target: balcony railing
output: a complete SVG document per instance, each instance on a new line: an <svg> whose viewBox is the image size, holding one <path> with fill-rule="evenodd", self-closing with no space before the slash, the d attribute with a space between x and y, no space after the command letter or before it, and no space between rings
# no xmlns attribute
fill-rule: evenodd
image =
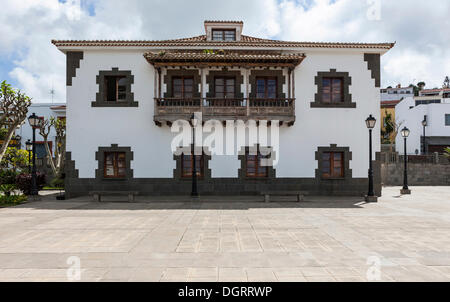
<svg viewBox="0 0 450 302"><path fill-rule="evenodd" d="M264 99L248 98L194 98L190 99L182 98L155 98L155 122L173 121L179 119L188 119L193 112L202 112L204 119L220 119L224 118L239 119L251 119L260 120L265 119L272 120L277 119L284 122L291 122L295 121L295 99L291 98Z"/></svg>

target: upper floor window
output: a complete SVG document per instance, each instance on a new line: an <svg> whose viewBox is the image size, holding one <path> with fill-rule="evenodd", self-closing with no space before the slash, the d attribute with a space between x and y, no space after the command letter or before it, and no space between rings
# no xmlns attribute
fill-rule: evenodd
<svg viewBox="0 0 450 302"><path fill-rule="evenodd" d="M102 175L106 178L122 178L126 177L126 153L124 152L105 152L104 159L104 175Z"/></svg>
<svg viewBox="0 0 450 302"><path fill-rule="evenodd" d="M450 114L446 114L445 117L445 124L446 126L450 126Z"/></svg>
<svg viewBox="0 0 450 302"><path fill-rule="evenodd" d="M92 107L138 107L138 103L134 99L134 95L131 87L134 82L134 77L130 70L119 70L116 66L110 70L100 70L99 74L96 78L96 82L99 86L99 90L96 96L96 100L92 103Z"/></svg>
<svg viewBox="0 0 450 302"><path fill-rule="evenodd" d="M126 78L125 76L105 76L105 101L110 102L125 102L126 100L126 87L127 83Z"/></svg>
<svg viewBox="0 0 450 302"><path fill-rule="evenodd" d="M256 80L256 98L259 99L274 99L276 98L277 90L277 78L275 77L257 77Z"/></svg>
<svg viewBox="0 0 450 302"><path fill-rule="evenodd" d="M173 91L173 97L178 98L191 98L193 97L194 85L194 81L193 77L174 77L173 79L173 83L172 87Z"/></svg>
<svg viewBox="0 0 450 302"><path fill-rule="evenodd" d="M314 102L311 103L311 108L356 108L356 103L352 101L352 96L350 93L350 87L352 83L352 79L348 72L337 71L336 69L330 69L330 71L319 71L314 81L317 86L317 92L315 96Z"/></svg>
<svg viewBox="0 0 450 302"><path fill-rule="evenodd" d="M341 78L334 78L324 77L322 80L322 102L325 103L340 103L344 101L343 86L343 79Z"/></svg>
<svg viewBox="0 0 450 302"><path fill-rule="evenodd" d="M212 32L212 40L215 41L236 41L236 30L234 29L230 30L222 29L213 29Z"/></svg>
<svg viewBox="0 0 450 302"><path fill-rule="evenodd" d="M215 93L215 97L218 98L235 98L235 78L233 77L217 77L214 79Z"/></svg>
<svg viewBox="0 0 450 302"><path fill-rule="evenodd" d="M344 176L344 153L342 152L323 152L322 155L322 178L343 178Z"/></svg>

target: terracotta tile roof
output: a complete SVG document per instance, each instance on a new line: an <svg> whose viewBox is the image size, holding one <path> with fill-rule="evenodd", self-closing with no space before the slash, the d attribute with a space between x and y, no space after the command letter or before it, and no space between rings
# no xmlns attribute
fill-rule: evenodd
<svg viewBox="0 0 450 302"><path fill-rule="evenodd" d="M381 101L381 107L384 108L394 107L402 101L404 99L399 99L401 100L393 100L385 101Z"/></svg>
<svg viewBox="0 0 450 302"><path fill-rule="evenodd" d="M207 20L203 22L206 23L225 23L238 24L242 24L245 22L241 21L225 21L221 20L217 21L211 20Z"/></svg>
<svg viewBox="0 0 450 302"><path fill-rule="evenodd" d="M421 93L426 93L441 92L441 91L446 92L450 92L450 88L442 88L438 89L427 89L421 90Z"/></svg>
<svg viewBox="0 0 450 302"><path fill-rule="evenodd" d="M58 106L50 107L51 110L66 110L66 105L60 105L62 106Z"/></svg>
<svg viewBox="0 0 450 302"><path fill-rule="evenodd" d="M390 50L396 43L348 43L326 42L299 42L264 39L243 35L241 37L241 41L207 41L206 35L196 36L196 37L168 40L151 41L149 40L52 40L53 44L58 47L193 47L197 46L202 47L222 47L233 46L256 47L282 47L305 48L344 48L367 49L383 49Z"/></svg>

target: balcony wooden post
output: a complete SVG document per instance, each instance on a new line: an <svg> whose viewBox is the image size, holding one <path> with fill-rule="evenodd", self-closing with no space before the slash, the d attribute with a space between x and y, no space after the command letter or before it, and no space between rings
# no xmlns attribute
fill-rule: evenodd
<svg viewBox="0 0 450 302"><path fill-rule="evenodd" d="M295 117L295 98L296 100L295 91L295 68L292 73L292 113Z"/></svg>
<svg viewBox="0 0 450 302"><path fill-rule="evenodd" d="M249 79L250 71L247 67L245 70L245 76L246 92L245 99L246 97L246 115L249 116L250 114L250 101L249 92L250 88Z"/></svg>
<svg viewBox="0 0 450 302"><path fill-rule="evenodd" d="M162 93L161 88L162 90L161 79L161 68L157 68L158 76L158 98L161 99L162 95L161 95Z"/></svg>
<svg viewBox="0 0 450 302"><path fill-rule="evenodd" d="M288 98L291 99L291 86L292 88L291 77L292 70L290 67L288 70Z"/></svg>
<svg viewBox="0 0 450 302"><path fill-rule="evenodd" d="M157 70L155 67L154 74L154 115L156 115L158 111L158 107L157 105L158 99L157 101L158 96L157 93L157 89L158 75Z"/></svg>
<svg viewBox="0 0 450 302"><path fill-rule="evenodd" d="M204 86L204 67L200 68L200 101L199 99L200 105L200 113L201 111L203 115L203 110Z"/></svg>

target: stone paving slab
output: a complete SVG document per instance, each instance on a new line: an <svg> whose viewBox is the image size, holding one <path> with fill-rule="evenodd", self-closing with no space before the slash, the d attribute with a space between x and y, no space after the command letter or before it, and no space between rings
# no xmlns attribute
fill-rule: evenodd
<svg viewBox="0 0 450 302"><path fill-rule="evenodd" d="M30 202L13 208L0 209L0 281L78 281L71 276L78 265L72 261L78 258L81 281L131 281L248 282L278 281L285 282L439 281L450 281L450 187L412 187L412 196L399 196L399 187L385 188L378 203L366 204L361 198L329 197L308 197L305 203L289 202L283 199L267 204L258 197L203 197L203 202L192 202L179 197L139 197L136 203L120 203L114 202L94 203L87 197L58 202L51 196L43 196L41 201Z"/></svg>

